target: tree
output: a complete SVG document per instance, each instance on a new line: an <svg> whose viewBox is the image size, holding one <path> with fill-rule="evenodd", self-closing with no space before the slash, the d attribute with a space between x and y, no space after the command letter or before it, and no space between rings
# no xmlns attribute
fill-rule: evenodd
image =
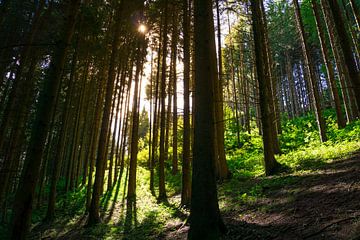
<svg viewBox="0 0 360 240"><path fill-rule="evenodd" d="M158 201L164 201L167 199L165 185L165 132L166 120L165 116L166 110L165 102L166 96L166 70L167 66L166 61L167 56L168 32L168 0L165 0L163 8L164 20L163 28L164 32L163 31L162 48L162 61L161 68L162 66L161 79L160 105L161 106L160 125L160 144L159 149L160 147L159 164L159 192Z"/></svg>
<svg viewBox="0 0 360 240"><path fill-rule="evenodd" d="M120 25L121 17L124 5L122 0L117 7L116 11L115 22L115 30L113 34L111 54L107 76L106 84L105 101L102 118L99 138L97 155L96 160L96 165L95 180L93 188L92 197L89 212L88 225L90 226L98 223L101 221L99 213L100 197L102 193L105 167L106 159L106 144L108 133L112 102L112 97L114 89L114 85L116 70L116 59L118 58L120 35Z"/></svg>
<svg viewBox="0 0 360 240"><path fill-rule="evenodd" d="M190 206L191 190L190 159L190 108L189 104L190 98L190 37L189 33L190 29L190 24L189 5L188 0L182 0L183 16L183 49L184 55L183 60L184 72L183 70L184 93L184 115L183 119L184 123L183 138L183 145L182 168L182 184L181 201L181 205L186 206Z"/></svg>
<svg viewBox="0 0 360 240"><path fill-rule="evenodd" d="M329 5L328 1L321 0L321 8L324 16L327 29L329 36L331 47L335 61L340 82L342 94L344 102L347 119L348 122L352 122L356 116L356 111L358 110L354 107L355 101L354 96L353 89L349 88L349 81L350 77L348 69L345 63L345 59L344 54L340 46L340 39L338 33L336 29L333 15Z"/></svg>
<svg viewBox="0 0 360 240"><path fill-rule="evenodd" d="M306 70L308 75L310 79L309 83L311 88L310 93L313 103L315 112L320 136L320 140L323 142L327 142L326 129L325 120L322 114L321 109L320 101L319 90L318 84L316 80L316 76L313 67L314 65L311 57L309 45L308 45L305 32L299 4L297 0L292 1L294 4L296 20L297 25L301 40L303 54L304 56Z"/></svg>
<svg viewBox="0 0 360 240"><path fill-rule="evenodd" d="M139 89L140 75L142 67L143 49L145 48L143 40L139 38L137 53L136 68L135 81L135 85L133 97L132 116L131 142L130 150L131 149L130 155L129 178L127 198L129 203L135 202L136 192L136 181L137 159L138 150L139 128L139 101L140 103L139 97L140 93ZM138 37L141 38L141 36Z"/></svg>
<svg viewBox="0 0 360 240"><path fill-rule="evenodd" d="M259 89L260 104L263 139L265 170L266 175L272 175L277 169L279 165L274 156L273 142L271 127L271 122L269 116L271 110L269 105L270 81L268 74L269 70L264 68L268 65L263 61L267 61L264 48L265 48L265 40L264 35L265 33L262 19L261 6L261 2L258 0L256 0L251 3L252 17L252 22L254 38L255 48L255 54L256 66Z"/></svg>
<svg viewBox="0 0 360 240"><path fill-rule="evenodd" d="M190 229L188 235L188 239L219 239L221 233L225 233L225 226L221 218L218 204L215 171L215 157L212 149L214 145L214 108L213 85L217 75L215 39L212 6L212 1L208 0L196 0L194 3L194 26L195 30L194 34L195 44L195 119L193 173L192 178L192 197L190 217Z"/></svg>
<svg viewBox="0 0 360 240"><path fill-rule="evenodd" d="M216 138L214 147L216 160L216 171L217 179L221 180L228 179L231 175L227 165L225 152L224 139L224 123L223 100L223 88L222 75L221 44L221 40L218 39L219 46L218 53L218 62L219 72L214 82L214 88L213 92L214 92L215 103L214 107L215 107L214 111L215 115L215 134ZM219 25L220 17L219 10L218 1L216 1L217 11L217 15L218 27ZM220 29L218 29L218 38L220 34Z"/></svg>
<svg viewBox="0 0 360 240"><path fill-rule="evenodd" d="M37 106L36 117L32 129L30 144L29 144L25 161L25 167L23 171L20 184L16 194L13 210L12 231L12 239L24 239L29 229L32 210L32 206L34 198L35 187L39 177L40 167L44 150L49 127L56 100L56 94L58 93L60 86L62 72L68 47L73 35L76 21L80 7L80 0L71 0L67 6L67 20L64 24L62 38L55 50L49 71L47 80L45 81L43 89L39 98L39 102Z"/></svg>
<svg viewBox="0 0 360 240"><path fill-rule="evenodd" d="M346 122L344 118L344 116L341 109L341 104L339 95L335 80L335 76L329 53L327 49L326 42L325 34L323 28L322 30L321 21L318 5L319 4L315 1L317 0L311 0L313 11L315 17L318 34L321 46L321 49L326 69L328 78L330 83L331 92L333 97L337 118L337 123L339 128L342 128L346 126Z"/></svg>
<svg viewBox="0 0 360 240"><path fill-rule="evenodd" d="M336 0L329 0L328 3L333 14L335 26L340 40L340 46L344 54L345 58L345 62L349 72L350 80L354 93L358 111L357 114L358 115L360 111L360 75L357 69L357 65L354 58L351 45L351 41L349 39L348 32L347 34L345 24L339 4Z"/></svg>
<svg viewBox="0 0 360 240"><path fill-rule="evenodd" d="M172 33L171 56L171 72L169 82L171 81L172 82L173 94L173 119L172 117L173 131L172 144L173 148L172 165L172 174L177 174L178 170L178 130L178 118L177 107L178 109L177 100L178 97L177 92L177 72L176 68L177 64L177 51L178 37L179 31L177 25L177 20L178 18L174 15L173 14L172 27ZM173 9L171 9L175 12L176 10L175 5L173 5Z"/></svg>

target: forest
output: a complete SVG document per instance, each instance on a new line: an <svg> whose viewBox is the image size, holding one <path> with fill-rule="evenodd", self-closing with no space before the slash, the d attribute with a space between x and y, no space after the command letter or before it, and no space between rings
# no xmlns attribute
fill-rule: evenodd
<svg viewBox="0 0 360 240"><path fill-rule="evenodd" d="M202 240L237 239L360 239L360 0L0 0L0 239L22 240L53 239L179 239Z"/></svg>

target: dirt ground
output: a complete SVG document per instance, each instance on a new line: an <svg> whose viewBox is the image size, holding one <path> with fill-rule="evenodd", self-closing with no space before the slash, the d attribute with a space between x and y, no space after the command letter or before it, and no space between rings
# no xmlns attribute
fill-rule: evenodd
<svg viewBox="0 0 360 240"><path fill-rule="evenodd" d="M231 194L225 198L233 199L222 213L223 218L228 228L228 232L222 239L247 239L251 240L260 239L347 239L360 239L360 151L347 158L336 160L316 171L296 174L286 174L282 177L295 179L295 183L284 186L264 188L262 196L247 204L239 203ZM186 239L188 226L181 226L177 228L168 229L158 239ZM253 184L258 180L253 179Z"/></svg>

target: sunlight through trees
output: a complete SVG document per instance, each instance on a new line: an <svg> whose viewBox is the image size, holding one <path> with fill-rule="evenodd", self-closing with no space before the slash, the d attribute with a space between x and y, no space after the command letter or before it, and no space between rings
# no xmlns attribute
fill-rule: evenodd
<svg viewBox="0 0 360 240"><path fill-rule="evenodd" d="M126 0L103 1L80 0L0 0L0 239L85 239L208 239L259 238L300 239L322 236L337 239L354 239L358 234L359 163L360 127L360 2L353 0ZM312 212L320 213L321 218L315 217Z"/></svg>

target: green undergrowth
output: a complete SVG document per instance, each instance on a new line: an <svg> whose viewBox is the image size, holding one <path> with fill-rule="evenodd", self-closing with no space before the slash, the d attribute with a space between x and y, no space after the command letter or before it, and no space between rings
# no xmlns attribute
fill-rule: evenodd
<svg viewBox="0 0 360 240"><path fill-rule="evenodd" d="M354 122L349 124L343 129L338 129L333 110L326 110L324 113L327 124L327 131L328 141L324 143L320 142L319 134L317 130L315 118L313 114L308 114L305 116L286 121L282 125L282 132L279 136L282 154L275 157L282 164L287 166L293 171L311 171L334 159L345 157L355 151L360 150L360 120ZM246 179L252 177L260 176L264 174L263 160L262 139L255 128L251 134L242 133L243 138L242 147L237 149L231 149L227 154L227 159L229 167L236 179ZM225 141L236 141L233 136L227 134L228 139Z"/></svg>
<svg viewBox="0 0 360 240"><path fill-rule="evenodd" d="M149 190L149 180L150 176L149 171L140 161L137 172L137 199L135 205L128 206L126 197L127 187L124 183L128 177L126 171L122 178L115 186L104 193L100 200L101 214L103 222L90 228L86 227L87 214L85 216L86 191L86 187L81 187L66 194L59 194L56 209L56 219L50 224L41 222L46 212L46 206L36 209L33 213L32 220L33 226L32 237L43 237L54 238L61 237L65 239L76 236L80 239L86 238L107 239L157 239L162 233L165 226L176 226L180 225L185 221L187 214L185 209L179 208L180 202L180 198L175 196L179 191L180 187L180 174L174 175L170 174L170 169L167 169L167 183L166 188L170 201L159 203L155 195L154 197ZM157 195L158 188L157 185L158 179L155 179L155 191ZM107 183L107 175L104 182ZM108 187L104 185L104 191ZM61 181L59 185L63 185Z"/></svg>
<svg viewBox="0 0 360 240"><path fill-rule="evenodd" d="M295 184L335 160L343 158L360 149L360 121L349 124L343 129L337 128L333 111L324 111L327 123L327 133L329 140L325 143L320 143L314 116L310 114L296 119L285 121L282 126L282 133L279 138L283 154L275 156L280 163L287 166L289 171L270 177L264 177L262 141L253 121L251 134L241 131L240 136L241 143L237 143L237 137L233 126L226 131L225 138L228 165L233 177L219 186L219 203L222 211L241 211L246 206L266 211L270 208L266 204L258 205L258 200L269 197L273 191ZM46 212L46 198L40 208L35 208L32 218L33 227L32 238L53 238L62 237L62 239L157 239L165 234L165 229L172 230L179 228L186 220L188 212L180 207L181 169L176 175L171 174L171 163L172 149L169 147L169 158L166 162L166 187L169 201L164 203L158 203L156 196L152 195L149 189L150 176L148 166L148 148L143 143L138 156L137 185L137 203L131 207L127 205L126 192L127 172L125 171L120 181L112 188L105 192L101 198L101 215L103 222L91 228L86 227L87 216L85 212L86 194L86 187L80 187L74 191L64 194L65 182L62 178L58 184L59 193L56 208L56 220L49 225L41 222ZM158 174L155 170L155 195L158 193ZM181 146L179 152L179 169L181 166ZM107 190L107 171L106 173L104 190ZM3 235L5 230L1 227L0 231ZM6 239L2 234L0 239ZM45 193L49 192L46 186Z"/></svg>
<svg viewBox="0 0 360 240"><path fill-rule="evenodd" d="M255 128L251 134L246 134L247 142L242 143L241 148L228 151L227 157L229 168L233 176L229 181L219 186L219 203L222 210L231 212L239 208L240 213L242 210L242 206L253 206L260 210L271 208L266 204L259 206L257 201L261 198L267 198L276 190L293 185L306 178L313 175L320 175L323 167L334 162L339 159L347 157L360 150L360 120L347 125L344 129L338 129L337 126L334 112L326 109L325 114L327 125L327 131L328 141L324 143L320 142L314 115L310 114L296 119L285 121L282 126L282 133L279 138L283 154L276 156L276 160L286 167L287 171L270 177L264 177L262 141Z"/></svg>

